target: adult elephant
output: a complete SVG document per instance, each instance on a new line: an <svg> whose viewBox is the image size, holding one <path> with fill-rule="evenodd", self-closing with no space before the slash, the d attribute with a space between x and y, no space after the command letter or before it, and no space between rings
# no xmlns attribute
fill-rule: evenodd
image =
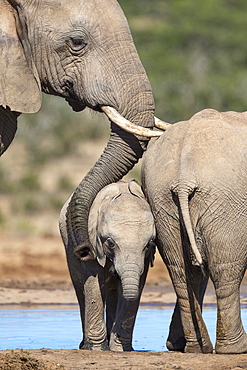
<svg viewBox="0 0 247 370"><path fill-rule="evenodd" d="M0 11L1 16L0 37L0 155L6 150L14 137L17 127L17 118L19 114L37 112L41 105L41 91L47 93L64 97L75 111L81 111L87 106L97 111L103 111L111 118L111 134L107 147L98 161L82 181L75 192L68 210L67 219L74 245L81 253L82 260L93 257L88 236L87 220L90 207L97 193L105 186L122 178L134 165L142 155L149 140L142 135L160 135L151 130L154 125L154 105L151 87L134 45L127 21L116 0L45 0L0 0ZM124 124L127 132L114 123ZM140 125L132 127L131 123Z"/></svg>
<svg viewBox="0 0 247 370"><path fill-rule="evenodd" d="M216 343L216 353L240 353L247 352L247 337L242 324L240 312L239 289L247 264L247 113L227 112L222 113L208 109L194 115L190 120L174 124L154 143L150 142L147 151L144 156L142 172L144 189L154 215L157 232L157 246L168 269L178 298L171 324L167 345L168 349L189 352L211 353L213 349L201 312L202 302L209 276L214 284L218 305Z"/></svg>

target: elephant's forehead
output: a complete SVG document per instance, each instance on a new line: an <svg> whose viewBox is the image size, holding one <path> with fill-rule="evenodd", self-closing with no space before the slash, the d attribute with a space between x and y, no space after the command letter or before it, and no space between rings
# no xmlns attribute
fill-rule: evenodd
<svg viewBox="0 0 247 370"><path fill-rule="evenodd" d="M133 242L136 240L138 244L143 244L147 243L149 239L153 236L154 228L152 223L150 219L138 219L133 217L129 218L113 217L114 218L109 218L105 220L106 222L100 226L102 226L102 234L106 236L110 236L114 240L120 245L123 244L124 240L128 241L131 238Z"/></svg>
<svg viewBox="0 0 247 370"><path fill-rule="evenodd" d="M112 212L107 214L105 218L106 221L110 223L117 224L127 224L135 226L137 226L140 224L149 223L153 220L152 219L148 213L142 212L144 213L139 213L137 212L133 214L129 209L128 213L122 214L123 213Z"/></svg>
<svg viewBox="0 0 247 370"><path fill-rule="evenodd" d="M104 215L104 220L99 220L98 228L98 232L105 237L109 237L116 242L120 249L127 248L135 246L138 250L142 249L148 243L151 238L155 237L155 231L153 218L151 212L144 211L142 212L137 212L137 210L132 208L127 211L123 212L122 211L118 212L116 210L108 212Z"/></svg>
<svg viewBox="0 0 247 370"><path fill-rule="evenodd" d="M143 199L141 199L129 193L123 193L110 201L110 202L107 201L102 204L99 214L98 226L101 230L103 234L113 236L113 239L117 240L117 238L128 238L134 234L138 238L150 238L154 228L154 220L148 203Z"/></svg>
<svg viewBox="0 0 247 370"><path fill-rule="evenodd" d="M106 24L109 28L109 20L111 23L111 27L115 24L119 26L125 19L125 18L121 9L117 2L114 0L104 0L104 5L102 5L102 1L98 0L92 0L88 1L82 0L72 0L68 1L50 0L44 0L39 2L37 14L42 14L42 20L48 22L53 22L63 27L70 22L73 26L76 23L86 22L87 23L96 23L102 25ZM119 23L120 19L121 20L120 24Z"/></svg>
<svg viewBox="0 0 247 370"><path fill-rule="evenodd" d="M101 222L103 227L111 232L117 233L121 230L125 229L136 233L140 231L145 233L146 230L148 234L153 228L154 223L152 214L151 214L150 210L144 208L140 208L133 205L122 204L122 206L110 208L102 217Z"/></svg>
<svg viewBox="0 0 247 370"><path fill-rule="evenodd" d="M123 193L119 196L112 199L110 203L105 202L104 207L105 205L104 213L110 218L114 218L115 220L122 219L131 220L148 219L152 216L150 208L148 203L143 199L137 198L139 197L134 196L128 192L129 193Z"/></svg>

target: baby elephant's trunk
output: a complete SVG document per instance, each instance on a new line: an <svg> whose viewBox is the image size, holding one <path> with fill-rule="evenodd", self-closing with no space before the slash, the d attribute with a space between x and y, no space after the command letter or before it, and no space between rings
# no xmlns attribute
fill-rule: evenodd
<svg viewBox="0 0 247 370"><path fill-rule="evenodd" d="M142 271L140 271L140 266L138 266L134 263L126 263L122 266L121 270L122 270L119 274L121 280L123 296L127 301L134 301L138 299L140 294L140 277L142 273Z"/></svg>

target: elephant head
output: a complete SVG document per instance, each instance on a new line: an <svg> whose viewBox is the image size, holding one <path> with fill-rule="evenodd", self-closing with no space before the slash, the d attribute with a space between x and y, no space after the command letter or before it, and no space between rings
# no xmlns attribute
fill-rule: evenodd
<svg viewBox="0 0 247 370"><path fill-rule="evenodd" d="M1 23L0 28L0 154L4 152L14 137L17 125L17 116L21 113L37 112L41 105L41 91L63 97L76 112L88 107L96 111L104 111L111 119L111 132L109 141L102 155L77 188L71 201L67 215L67 222L73 246L81 245L81 257L87 259L93 257L89 240L87 226L89 209L97 193L105 186L122 178L134 165L142 155L149 139L142 136L147 129L147 135L156 136L161 134L148 129L154 127L154 104L151 87L134 45L127 21L119 5L116 0L0 0ZM119 114L123 118L125 130L119 120ZM136 125L133 132L129 121Z"/></svg>
<svg viewBox="0 0 247 370"><path fill-rule="evenodd" d="M148 266L153 263L155 248L154 242L155 238L155 229L154 220L149 205L146 201L140 186L134 179L128 183L124 182L112 183L99 192L94 201L90 210L89 217L89 233L91 242L95 250L96 258L101 266L105 267L107 258L111 261L116 272L120 277L122 285L123 297L129 301L138 299L140 292L139 287L141 275Z"/></svg>

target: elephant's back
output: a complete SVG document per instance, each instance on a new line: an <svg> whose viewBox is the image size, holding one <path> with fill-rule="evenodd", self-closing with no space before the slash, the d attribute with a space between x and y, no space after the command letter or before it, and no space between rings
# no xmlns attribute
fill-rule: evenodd
<svg viewBox="0 0 247 370"><path fill-rule="evenodd" d="M179 204L182 196L188 197L189 215L193 227L200 239L201 230L205 230L203 236L207 239L207 248L213 248L217 242L217 235L221 234L223 242L229 246L238 240L246 240L247 234L247 194L246 190L247 178L247 115L231 112L221 113L210 110L199 112L188 121L176 123L171 127L158 139L150 144L144 157L142 174L144 189L154 215L160 247L172 245L174 239L181 240Z"/></svg>
<svg viewBox="0 0 247 370"><path fill-rule="evenodd" d="M190 176L194 173L199 173L203 178L203 172L207 176L217 177L217 173L221 175L232 169L247 163L247 116L245 113L231 112L225 112L221 113L211 109L206 109L192 116L190 120L186 121L182 121L174 124L159 138L155 141L150 143L147 151L144 156L143 165L143 172L149 177L154 176L164 183L169 181L179 174L186 177Z"/></svg>
<svg viewBox="0 0 247 370"><path fill-rule="evenodd" d="M246 169L247 161L247 117L244 113L232 112L218 112L214 110L208 109L195 114L188 122L188 129L187 133L183 132L183 144L180 151L179 168L179 172L185 174L185 171L190 176L194 173L195 180L198 184L202 183L204 184L209 183L211 187L216 183L224 183L233 184L239 181L240 176L243 181L247 181L247 173Z"/></svg>
<svg viewBox="0 0 247 370"><path fill-rule="evenodd" d="M211 194L213 191L218 192L217 197L222 196L228 196L226 188L239 193L239 198L246 189L247 177L247 116L245 113L227 112L221 113L211 109L207 109L195 114L190 120L179 122L174 124L158 139L151 142L144 156L142 168L142 179L144 190L149 199L151 206L161 204L160 199L166 199L166 207L170 202L170 206L174 207L171 190L181 188L191 191L196 188L201 190L201 194ZM222 188L222 192L218 191Z"/></svg>

